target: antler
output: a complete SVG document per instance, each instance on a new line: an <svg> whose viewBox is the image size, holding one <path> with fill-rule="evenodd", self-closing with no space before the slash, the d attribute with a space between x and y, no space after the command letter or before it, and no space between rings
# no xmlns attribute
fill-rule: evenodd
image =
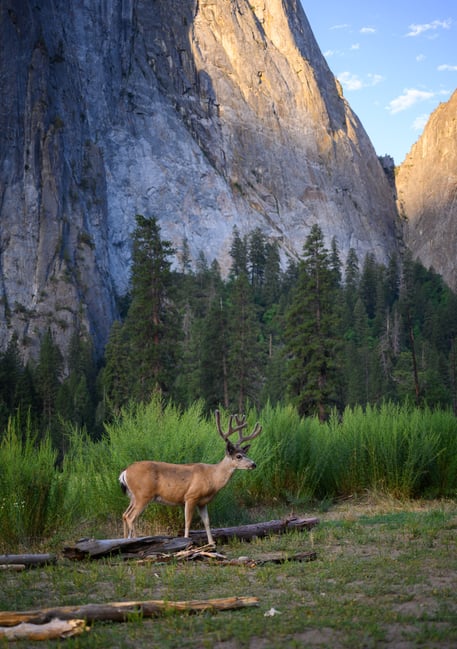
<svg viewBox="0 0 457 649"><path fill-rule="evenodd" d="M251 440L258 436L263 431L258 421L256 424L251 434L243 437L242 432L247 426L246 417L245 415L230 415L228 431L224 433L221 427L220 414L219 410L215 410L215 414L217 429L222 438L226 441L233 433L238 432L239 438L236 445L239 446L247 441ZM235 426L233 426L233 421L237 422Z"/></svg>

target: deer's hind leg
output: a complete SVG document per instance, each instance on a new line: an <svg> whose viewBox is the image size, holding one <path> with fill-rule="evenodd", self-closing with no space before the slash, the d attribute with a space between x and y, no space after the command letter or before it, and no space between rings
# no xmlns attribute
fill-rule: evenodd
<svg viewBox="0 0 457 649"><path fill-rule="evenodd" d="M196 502L192 500L186 500L184 509L185 519L185 526L184 537L189 539L190 528L192 520L196 505Z"/></svg>
<svg viewBox="0 0 457 649"><path fill-rule="evenodd" d="M131 501L129 505L123 514L123 518L124 538L136 538L136 522L139 517L146 507L147 503L141 506L138 506L134 497L132 495Z"/></svg>

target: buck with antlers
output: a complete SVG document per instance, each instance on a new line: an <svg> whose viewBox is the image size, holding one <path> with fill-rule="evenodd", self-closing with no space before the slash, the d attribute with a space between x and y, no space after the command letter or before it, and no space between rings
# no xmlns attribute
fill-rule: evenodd
<svg viewBox="0 0 457 649"><path fill-rule="evenodd" d="M190 464L173 464L157 461L139 461L132 464L120 474L119 479L123 491L129 495L130 503L123 515L124 537L130 538L135 535L135 522L149 503L153 501L168 505L184 505L185 519L185 537L189 537L190 526L195 509L197 507L206 531L209 544L214 545L210 527L207 505L228 482L236 469L254 469L257 465L246 455L251 445L242 446L246 442L255 438L261 433L262 428L258 422L250 435L243 437L243 430L248 426L245 416L231 415L229 420L228 431L224 432L221 427L220 414L217 409L215 413L217 429L226 444L225 457L217 464L194 463ZM238 431L239 438L234 444L229 440L230 436Z"/></svg>

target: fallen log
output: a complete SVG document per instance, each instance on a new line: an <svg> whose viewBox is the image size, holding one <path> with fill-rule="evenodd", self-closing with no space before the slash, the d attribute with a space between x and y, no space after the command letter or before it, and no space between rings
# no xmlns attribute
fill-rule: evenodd
<svg viewBox="0 0 457 649"><path fill-rule="evenodd" d="M142 557L179 552L186 549L194 542L199 543L207 541L206 531L202 530L190 530L190 538L178 537L152 536L129 539L113 539L105 540L85 539L78 542L73 546L68 546L63 549L63 556L70 559L82 560L88 558L100 558L115 554L121 554L123 558ZM225 528L211 529L214 540L224 543L233 538L249 541L255 538L262 538L270 535L281 534L295 530L310 530L319 523L319 518L306 518L290 517L285 519Z"/></svg>
<svg viewBox="0 0 457 649"><path fill-rule="evenodd" d="M178 552L188 547L191 543L190 539L164 536L148 536L129 539L106 539L102 540L92 539L85 539L77 542L76 545L64 547L62 553L65 558L78 560L82 560L88 558L101 558L119 553L126 558L136 556L140 553L158 554L163 553L165 554Z"/></svg>
<svg viewBox="0 0 457 649"><path fill-rule="evenodd" d="M247 541L257 538L262 538L271 535L278 535L295 530L309 530L316 526L319 522L319 518L301 518L292 516L283 519L244 525L233 527L212 529L212 535L214 539L224 543L231 539L236 538ZM190 537L193 541L198 542L206 539L206 532L203 530L190 530Z"/></svg>
<svg viewBox="0 0 457 649"><path fill-rule="evenodd" d="M0 637L10 641L15 640L26 640L37 641L71 637L82 634L84 632L89 630L84 620L80 619L62 620L54 619L44 624L36 624L24 622L14 626L0 627Z"/></svg>
<svg viewBox="0 0 457 649"><path fill-rule="evenodd" d="M230 597L225 598L202 600L174 601L160 600L123 602L100 604L89 604L78 606L65 606L32 610L20 612L10 612L6 611L0 612L0 627L10 627L26 622L36 624L44 624L55 618L62 620L76 619L82 619L89 623L95 621L126 621L133 615L140 615L144 617L153 617L162 613L179 612L222 611L255 606L259 604L258 597Z"/></svg>
<svg viewBox="0 0 457 649"><path fill-rule="evenodd" d="M57 557L53 554L18 554L16 555L10 554L0 555L0 566L20 565L25 566L30 568L48 565L53 565L57 563Z"/></svg>

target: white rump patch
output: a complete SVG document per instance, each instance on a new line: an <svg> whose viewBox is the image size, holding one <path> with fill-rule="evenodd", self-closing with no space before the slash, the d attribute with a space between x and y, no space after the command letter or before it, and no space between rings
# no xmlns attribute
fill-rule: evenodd
<svg viewBox="0 0 457 649"><path fill-rule="evenodd" d="M119 480L120 484L124 486L130 494L126 478L126 470L123 470L119 476Z"/></svg>

